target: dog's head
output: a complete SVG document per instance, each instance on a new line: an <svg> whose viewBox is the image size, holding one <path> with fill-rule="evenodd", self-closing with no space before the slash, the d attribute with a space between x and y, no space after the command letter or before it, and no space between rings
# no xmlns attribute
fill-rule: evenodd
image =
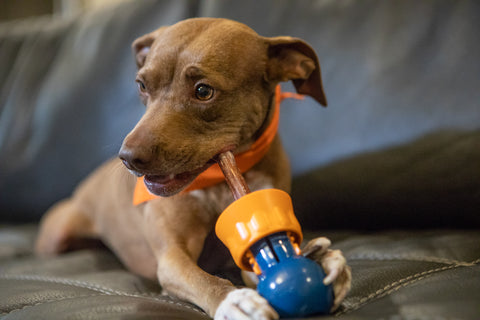
<svg viewBox="0 0 480 320"><path fill-rule="evenodd" d="M264 38L243 24L223 19L198 18L183 21L168 27L163 27L136 40L132 45L138 68L136 80L140 97L146 108L145 114L125 139L119 154L128 169L138 176L145 175L145 181L150 191L161 196L174 195L183 189L215 161L215 157L221 152L230 150L237 152L244 150L258 137L269 116L275 87L279 82L292 80L299 93L310 95L320 103L326 106L326 99L323 91L318 60L312 48L302 40L289 37Z"/></svg>

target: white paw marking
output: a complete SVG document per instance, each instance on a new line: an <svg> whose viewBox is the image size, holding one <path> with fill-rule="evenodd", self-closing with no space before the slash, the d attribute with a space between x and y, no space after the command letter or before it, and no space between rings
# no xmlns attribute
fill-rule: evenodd
<svg viewBox="0 0 480 320"><path fill-rule="evenodd" d="M229 293L225 299L220 304L215 315L215 320L269 320L278 319L279 317L275 310L268 304L267 300L260 296L255 290L247 288L237 289Z"/></svg>

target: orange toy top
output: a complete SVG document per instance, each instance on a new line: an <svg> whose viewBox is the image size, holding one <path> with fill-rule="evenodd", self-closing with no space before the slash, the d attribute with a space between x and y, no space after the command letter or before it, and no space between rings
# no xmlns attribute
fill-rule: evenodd
<svg viewBox="0 0 480 320"><path fill-rule="evenodd" d="M291 198L286 192L276 189L266 189L250 193L238 199L225 209L218 219L216 224L215 231L218 237L228 248L236 264L241 268L245 270L252 271L252 264L254 273L261 273L250 253L250 247L259 240L269 235L279 232L287 232L291 238L297 254L300 254L299 244L301 244L303 237L300 225L294 214Z"/></svg>
<svg viewBox="0 0 480 320"><path fill-rule="evenodd" d="M275 92L275 98L274 113L270 123L262 134L252 145L249 150L234 156L239 169L243 174L260 161L266 154L277 133L279 122L280 108L280 104L285 98L304 99L304 96L294 93L281 91L280 85L277 85ZM224 176L218 164L214 164L199 175L183 192L187 192L212 186L225 180ZM158 198L158 196L151 194L145 186L143 177L139 177L135 187L133 199L133 204L136 205Z"/></svg>

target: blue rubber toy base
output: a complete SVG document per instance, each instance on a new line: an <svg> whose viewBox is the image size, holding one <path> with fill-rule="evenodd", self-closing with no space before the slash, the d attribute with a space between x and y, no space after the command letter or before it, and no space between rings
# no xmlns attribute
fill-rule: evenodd
<svg viewBox="0 0 480 320"><path fill-rule="evenodd" d="M296 255L289 239L285 233L278 233L261 240L251 248L262 273L259 277L259 282L257 286L257 290L275 309L281 317L300 317L315 314L327 314L330 310L333 304L333 290L331 285L326 286L322 283L325 276L323 269L315 262L302 256Z"/></svg>

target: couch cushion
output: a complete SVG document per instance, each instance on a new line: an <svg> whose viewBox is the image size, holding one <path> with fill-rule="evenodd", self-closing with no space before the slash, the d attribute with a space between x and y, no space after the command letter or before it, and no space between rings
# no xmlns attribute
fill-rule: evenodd
<svg viewBox="0 0 480 320"><path fill-rule="evenodd" d="M344 159L298 177L294 180L292 196L296 212L302 224L311 228L397 229L402 228L480 228L480 216L477 211L480 205L480 131L451 131L433 133L403 145Z"/></svg>
<svg viewBox="0 0 480 320"><path fill-rule="evenodd" d="M303 38L313 45L319 56L329 107L323 110L313 100L284 102L280 127L280 132L291 157L294 174L302 173L340 158L409 141L429 132L447 128L476 129L480 124L479 55L480 45L477 40L480 27L480 13L478 1L459 1L373 0L358 2L348 0L328 1L241 1L144 1L125 1L119 6L65 21L52 19L20 21L0 25L0 210L2 219L22 221L36 219L54 202L70 194L77 183L98 164L117 153L123 137L133 126L144 110L140 104L134 82L135 66L129 45L135 38L160 26L193 16L214 16L232 18L246 23L265 36L290 35Z"/></svg>
<svg viewBox="0 0 480 320"><path fill-rule="evenodd" d="M462 231L429 230L416 232L396 231L372 233L344 232L306 232L306 239L322 235L331 238L335 247L343 251L352 269L353 280L351 292L334 316L318 317L318 319L442 319L468 319L477 320L480 313L478 306L480 298L480 230ZM70 252L53 258L42 259L32 255L32 245L36 230L36 226L2 226L0 230L0 308L1 319L209 319L206 315L194 305L162 295L160 287L154 282L143 279L128 272L107 249L91 249Z"/></svg>

